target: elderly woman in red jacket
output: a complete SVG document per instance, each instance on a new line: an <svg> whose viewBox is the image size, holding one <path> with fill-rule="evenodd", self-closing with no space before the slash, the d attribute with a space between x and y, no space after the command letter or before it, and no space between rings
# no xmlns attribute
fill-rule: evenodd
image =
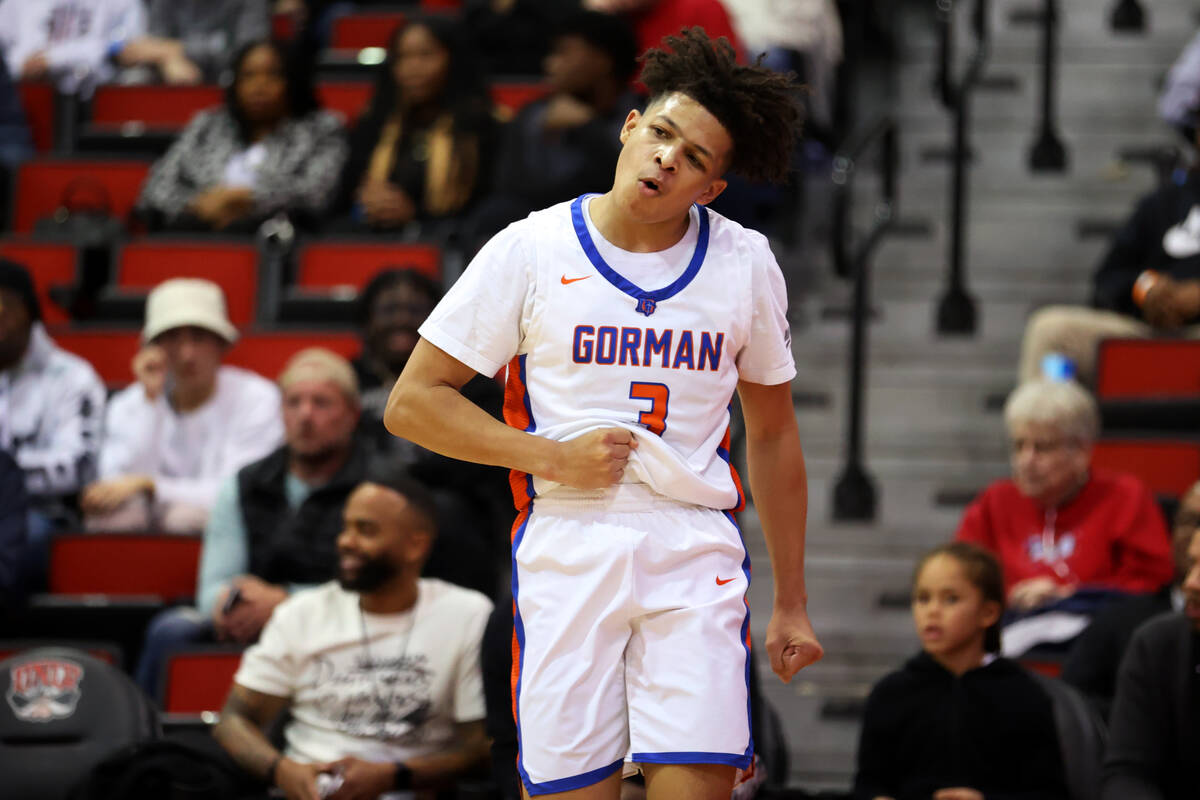
<svg viewBox="0 0 1200 800"><path fill-rule="evenodd" d="M1081 587L1105 589L1133 594L1153 592L1171 579L1173 571L1170 541L1162 515L1151 492L1138 478L1130 474L1091 469L1091 454L1100 424L1095 400L1076 383L1036 380L1023 383L1007 400L1004 413L1011 445L1012 477L992 484L967 508L955 538L982 545L996 554L1004 567L1008 605L1015 610L1028 611L1071 595Z"/></svg>

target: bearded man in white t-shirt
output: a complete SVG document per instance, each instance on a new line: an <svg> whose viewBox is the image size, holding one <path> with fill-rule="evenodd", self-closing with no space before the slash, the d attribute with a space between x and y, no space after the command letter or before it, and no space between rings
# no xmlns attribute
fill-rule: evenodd
<svg viewBox="0 0 1200 800"><path fill-rule="evenodd" d="M518 769L527 795L590 800L616 800L625 760L641 765L651 800L728 800L737 770L751 768L754 748L749 717L749 558L733 513L744 504L741 483L730 461L731 396L737 391L745 416L749 473L774 572L775 603L765 642L772 668L785 681L823 655L807 615L803 568L807 489L803 455L791 398L794 367L783 277L764 236L705 208L726 188L726 171L768 181L786 175L799 124L793 81L761 67L739 65L729 44L694 27L647 54L641 78L652 96L644 112L630 111L620 132L621 149L611 190L547 208L511 225L487 243L419 330L420 340L391 394L384 422L392 433L454 458L509 467L518 514L513 533L514 706L519 738ZM494 375L507 366L505 427L458 392L473 374Z"/></svg>
<svg viewBox="0 0 1200 800"><path fill-rule="evenodd" d="M482 594L438 580L419 578L436 534L434 503L427 491L393 466L376 465L346 502L336 581L296 593L276 607L257 644L247 650L213 735L247 772L282 790L290 800L423 797L484 765L487 757L480 652L483 631L493 604ZM282 752L269 742L264 732L281 711L290 711Z"/></svg>

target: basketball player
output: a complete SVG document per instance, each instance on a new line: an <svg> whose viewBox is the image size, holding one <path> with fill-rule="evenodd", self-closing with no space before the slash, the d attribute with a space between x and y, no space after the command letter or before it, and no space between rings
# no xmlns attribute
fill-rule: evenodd
<svg viewBox="0 0 1200 800"><path fill-rule="evenodd" d="M803 563L807 495L805 469L788 385L794 376L783 278L764 237L704 208L723 191L728 170L759 180L785 175L799 121L789 77L736 64L732 48L694 28L646 55L641 79L652 93L645 112L631 111L619 135L623 145L611 191L552 206L508 227L486 244L419 331L422 337L390 396L385 422L392 433L454 458L510 467L519 513L513 532L514 706L519 732L518 768L527 795L615 800L625 756L642 766L651 800L728 800L737 769L749 767L752 757L747 690L749 560L732 514L743 502L740 483L728 460L730 400L737 389L746 421L750 478L774 570L775 603L765 642L773 670L785 681L823 655L807 616ZM457 390L476 373L495 375L507 365L506 427L464 399Z"/></svg>

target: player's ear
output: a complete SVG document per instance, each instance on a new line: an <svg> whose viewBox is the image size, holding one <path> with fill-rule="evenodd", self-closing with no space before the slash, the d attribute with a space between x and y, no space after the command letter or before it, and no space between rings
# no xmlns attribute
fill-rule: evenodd
<svg viewBox="0 0 1200 800"><path fill-rule="evenodd" d="M641 117L641 113L637 109L633 109L629 113L621 129L619 137L621 143L624 144L627 140L629 136L636 127Z"/></svg>
<svg viewBox="0 0 1200 800"><path fill-rule="evenodd" d="M727 186L727 181L723 179L719 178L713 180L708 187L695 201L697 203L701 205L707 205L717 198L724 190Z"/></svg>

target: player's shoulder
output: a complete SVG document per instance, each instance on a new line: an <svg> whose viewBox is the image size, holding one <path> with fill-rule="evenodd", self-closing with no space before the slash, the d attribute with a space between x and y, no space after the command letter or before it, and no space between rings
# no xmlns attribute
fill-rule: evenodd
<svg viewBox="0 0 1200 800"><path fill-rule="evenodd" d="M710 208L706 208L709 224L709 245L710 252L728 255L738 254L756 263L762 262L775 263L769 241L765 235L719 213Z"/></svg>
<svg viewBox="0 0 1200 800"><path fill-rule="evenodd" d="M530 257L544 247L550 246L558 239L565 239L574 235L571 218L570 201L532 212L524 218L514 221L493 236L479 253L483 258L494 257L506 258L515 252Z"/></svg>

